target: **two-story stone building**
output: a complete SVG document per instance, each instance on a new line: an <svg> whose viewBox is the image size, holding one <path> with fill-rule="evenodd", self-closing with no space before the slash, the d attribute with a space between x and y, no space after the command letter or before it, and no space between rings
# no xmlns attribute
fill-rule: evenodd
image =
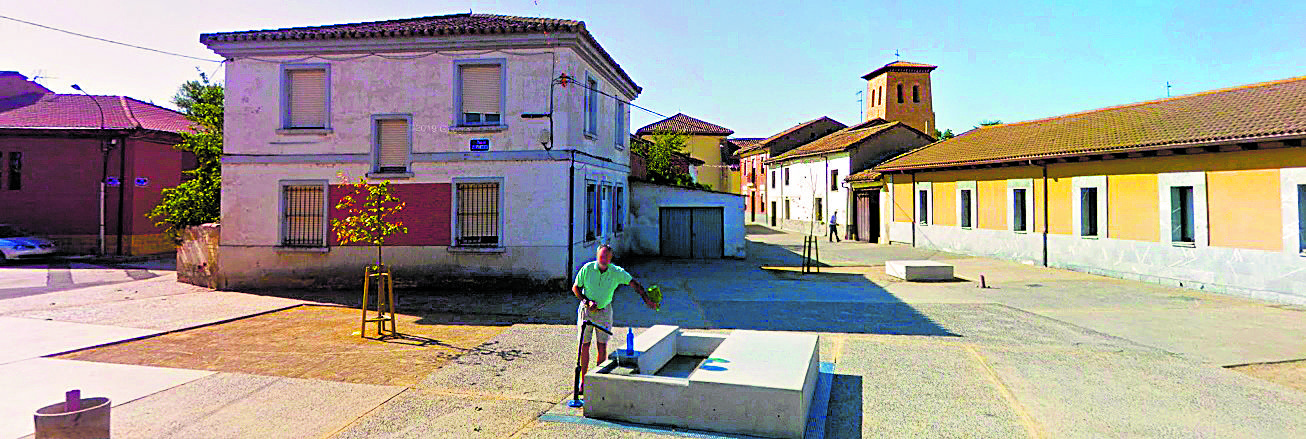
<svg viewBox="0 0 1306 439"><path fill-rule="evenodd" d="M642 90L598 43L581 21L478 14L456 14L376 22L204 34L200 41L226 59L226 133L223 172L219 283L228 287L323 283L338 279L354 282L374 253L366 246L339 246L328 224L341 215L333 206L345 193L338 174L392 182L393 191L408 205L398 218L409 230L387 242L386 261L400 277L475 276L515 277L542 282L565 282L603 241L623 250L629 192L628 105Z"/></svg>

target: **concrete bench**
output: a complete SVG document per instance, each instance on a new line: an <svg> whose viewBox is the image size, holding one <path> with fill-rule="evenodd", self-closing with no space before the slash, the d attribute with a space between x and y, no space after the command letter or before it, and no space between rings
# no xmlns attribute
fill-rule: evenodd
<svg viewBox="0 0 1306 439"><path fill-rule="evenodd" d="M954 267L950 264L943 263L935 261L921 260L902 260L898 261L886 261L886 274L909 281L918 281L922 280L929 281L949 280L954 279Z"/></svg>

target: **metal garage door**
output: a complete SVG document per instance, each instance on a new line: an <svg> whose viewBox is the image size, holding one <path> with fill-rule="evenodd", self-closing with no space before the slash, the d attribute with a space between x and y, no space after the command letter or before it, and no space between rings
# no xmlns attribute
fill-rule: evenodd
<svg viewBox="0 0 1306 439"><path fill-rule="evenodd" d="M723 254L723 207L694 207L692 208L660 208L660 243L661 255L669 257L692 258L721 258Z"/></svg>

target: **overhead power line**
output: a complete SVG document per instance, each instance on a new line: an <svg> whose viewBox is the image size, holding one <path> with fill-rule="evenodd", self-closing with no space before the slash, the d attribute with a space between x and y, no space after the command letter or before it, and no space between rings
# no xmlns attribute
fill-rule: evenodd
<svg viewBox="0 0 1306 439"><path fill-rule="evenodd" d="M1 18L30 25L59 32L86 38L133 48L155 52L163 54L187 58L202 61L220 63L224 61L201 58L172 52L171 52L130 44L89 35L79 33L61 29L15 18L2 15L0 15Z"/></svg>

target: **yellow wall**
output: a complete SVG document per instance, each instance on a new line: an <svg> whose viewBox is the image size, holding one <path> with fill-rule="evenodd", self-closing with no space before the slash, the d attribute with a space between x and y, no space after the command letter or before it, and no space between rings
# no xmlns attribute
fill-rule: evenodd
<svg viewBox="0 0 1306 439"><path fill-rule="evenodd" d="M1007 200L1006 191L1008 183L1004 180L979 180L977 184L978 227L984 229L1003 230L1007 229L1006 220L1007 212L1006 208Z"/></svg>
<svg viewBox="0 0 1306 439"><path fill-rule="evenodd" d="M1155 242L1159 242L1160 236L1158 197L1158 180L1156 174L1125 174L1108 176L1107 187L1107 238Z"/></svg>
<svg viewBox="0 0 1306 439"><path fill-rule="evenodd" d="M1279 169L1262 170L1224 171L1207 173L1208 219L1211 246L1277 251L1282 250L1282 228L1280 182Z"/></svg>
<svg viewBox="0 0 1306 439"><path fill-rule="evenodd" d="M957 210L956 182L937 182L932 184L933 203L932 208L933 224L948 226L957 226Z"/></svg>
<svg viewBox="0 0 1306 439"><path fill-rule="evenodd" d="M698 182L710 186L713 190L729 192L728 181L723 181L723 175L728 174L729 170L721 168L720 141L725 137L717 136L692 135L688 137L686 151L694 158L704 161L705 165L697 167ZM739 191L736 184L735 192Z"/></svg>
<svg viewBox="0 0 1306 439"><path fill-rule="evenodd" d="M1207 173L1209 245L1272 251L1282 251L1280 187L1278 167L1306 167L1306 148L1289 148L1053 164L1048 166L1048 233L1069 235L1074 233L1072 180L1073 176L1108 175L1107 238L1157 242L1161 237L1157 173L1203 171ZM955 225L955 185L946 182L973 180L977 182L978 227L995 230L1007 230L1007 179L1033 178L1034 190L1033 232L1041 231L1043 219L1043 196L1042 171L1038 166L916 173L916 179L934 182L934 221L941 225ZM910 184L895 184L894 221L912 221L912 192ZM909 175L897 175L894 181L909 181Z"/></svg>
<svg viewBox="0 0 1306 439"><path fill-rule="evenodd" d="M1054 234L1069 235L1074 233L1072 212L1073 204L1072 194L1073 188L1071 178L1048 178L1048 206L1049 210L1048 221L1050 225L1047 233ZM1036 202L1041 210L1042 201L1040 197Z"/></svg>

